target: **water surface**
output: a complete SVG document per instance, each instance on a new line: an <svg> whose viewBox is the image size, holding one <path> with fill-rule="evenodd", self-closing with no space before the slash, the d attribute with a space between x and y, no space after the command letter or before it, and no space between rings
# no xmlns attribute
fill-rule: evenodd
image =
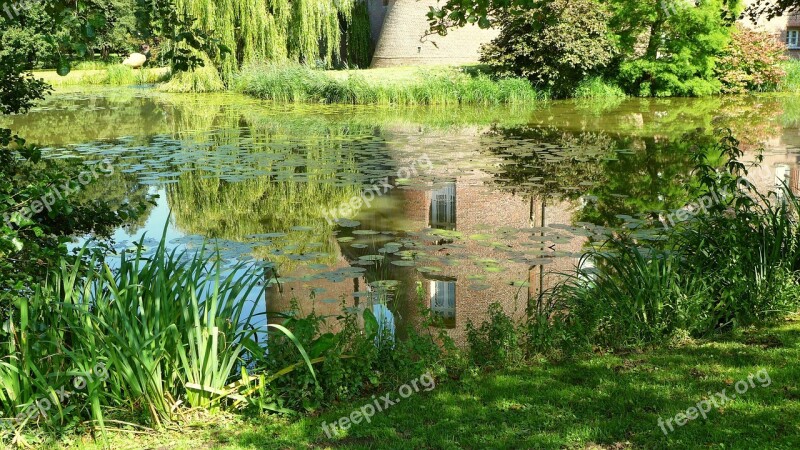
<svg viewBox="0 0 800 450"><path fill-rule="evenodd" d="M220 247L224 258L264 265L268 288L263 308L273 312L289 311L294 299L303 311L335 316L344 308L372 308L402 334L406 326L420 323L419 304L433 309L443 320L442 325L459 344L464 342L467 321L482 322L492 302L500 302L508 314L522 315L527 303L555 284L561 274L587 263L580 258L588 243L602 241L611 228L631 227L687 205L686 186L692 183L691 148L720 128L731 129L751 159L762 146L766 155L761 169L753 172L754 182L765 189L783 181L798 188L800 98L756 96L700 99L628 100L608 103L569 101L513 109L356 107L320 105L281 106L236 95L168 95L144 88L60 91L26 115L4 118L4 123L27 140L47 148L48 157L110 162L115 171L77 195L116 204L153 197L155 201L143 216L114 232L116 246L126 248L146 234L151 245L165 230L171 246L193 249L209 240Z"/></svg>

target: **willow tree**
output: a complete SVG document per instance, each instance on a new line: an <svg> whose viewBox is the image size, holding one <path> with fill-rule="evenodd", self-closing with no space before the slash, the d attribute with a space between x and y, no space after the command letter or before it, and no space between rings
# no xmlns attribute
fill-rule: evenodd
<svg viewBox="0 0 800 450"><path fill-rule="evenodd" d="M179 10L198 19L197 26L212 35L232 52L224 58L219 55L209 55L220 69L224 78L228 78L241 64L252 61L273 60L288 60L310 64L321 64L328 67L343 59L341 52L345 32L349 30L356 36L365 36L364 30L356 29L366 27L368 36L369 21L363 19L365 9L357 3L364 0L175 0Z"/></svg>

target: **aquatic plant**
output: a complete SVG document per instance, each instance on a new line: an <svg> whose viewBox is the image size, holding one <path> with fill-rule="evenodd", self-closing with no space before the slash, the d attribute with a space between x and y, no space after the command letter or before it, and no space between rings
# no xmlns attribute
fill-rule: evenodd
<svg viewBox="0 0 800 450"><path fill-rule="evenodd" d="M228 268L215 251L167 251L167 238L163 237L152 253L146 253L142 239L132 254L123 254L116 263L79 265L62 262L49 281L36 290L35 295L20 299L9 312L9 320L0 332L0 410L5 417L13 417L45 398L58 408L14 424L17 429L36 422L40 425L74 424L87 418L103 428L107 411L113 408L119 416L149 416L148 425L159 425L177 418L183 402L189 406L210 409L244 400L259 388L259 383L268 382L284 372L262 377L252 373L251 363L266 356L265 340L270 329L285 334L297 351L297 359L315 376L310 359L293 334L280 325L270 324L257 314L259 301L263 298L265 271L260 266L236 264ZM77 375L91 380L80 395L73 395L64 407L57 391L67 389ZM105 377L92 376L101 365L106 371Z"/></svg>

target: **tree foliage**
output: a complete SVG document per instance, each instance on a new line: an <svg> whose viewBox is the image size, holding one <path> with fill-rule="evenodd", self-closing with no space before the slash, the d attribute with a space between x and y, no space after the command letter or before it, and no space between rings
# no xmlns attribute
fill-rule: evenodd
<svg viewBox="0 0 800 450"><path fill-rule="evenodd" d="M700 0L693 2L678 0L615 0L570 2L565 11L581 8L582 15L553 16L551 11L558 11L563 3L557 0L450 0L428 14L432 30L445 34L449 28L477 22L482 28L494 25L501 27L501 46L490 47L491 57L487 61L505 61L494 66L507 67L515 65L527 68L525 75L534 80L556 80L567 83L566 89L573 85L575 76L584 78L593 75L592 71L607 65L609 73L617 75L617 81L629 94L648 96L693 96L717 93L723 88L715 69L730 40L731 26L741 11L739 0ZM582 57L586 64L556 66L549 62L562 57L573 64ZM609 60L608 41L615 44L614 53L617 57ZM605 37L605 25L611 38ZM540 53L533 52L534 48L541 48Z"/></svg>
<svg viewBox="0 0 800 450"><path fill-rule="evenodd" d="M226 78L233 74L242 64L250 62L279 61L289 60L306 64L330 67L335 63L342 60L342 43L348 41L344 34L349 28L354 35L369 33L369 22L364 20L363 14L354 16L359 2L352 0L243 0L239 1L219 0L175 0L178 11L198 18L196 29L213 33L225 47L231 50L231 58L221 60L218 54L209 54ZM364 59L362 55L355 59Z"/></svg>
<svg viewBox="0 0 800 450"><path fill-rule="evenodd" d="M524 76L541 88L551 89L556 96L565 96L572 93L580 81L589 76L596 75L612 61L617 50L607 25L611 15L594 0L548 0L536 2L532 9L521 11L511 11L502 14L498 22L501 33L492 43L483 49L482 60L501 76Z"/></svg>
<svg viewBox="0 0 800 450"><path fill-rule="evenodd" d="M9 129L0 128L0 236L0 300L28 294L58 259L66 255L65 244L72 235L89 233L104 234L141 209L144 205L119 205L115 208L102 201L81 202L74 193L79 184L86 185L95 177L84 175L89 169L80 162L46 160L39 149L27 143ZM49 91L49 87L30 73L34 61L43 60L48 56L40 53L57 49L59 73L68 73L70 62L63 52L70 50L81 53L92 47L98 38L98 31L108 24L104 0L71 3L45 1L30 5L22 12L29 14L35 8L40 27L35 30L50 47L39 48L34 45L24 52L4 47L0 54L0 113L6 115L26 112ZM156 0L147 4L152 7L160 6L151 17L151 24L168 22L177 26L167 0ZM22 25L29 24L30 17L18 13L18 8L9 15L5 0L0 7L7 14L1 19L4 25L19 19ZM192 61L177 53L175 61L190 67ZM183 31L185 40L201 44L190 31ZM0 314L8 305L0 301Z"/></svg>
<svg viewBox="0 0 800 450"><path fill-rule="evenodd" d="M717 59L728 45L730 38L730 26L736 10L730 10L728 0L703 0L694 5L677 2L672 10L658 7L637 7L627 0L615 0L617 11L613 27L620 32L625 57L620 67L619 82L631 94L645 96L698 96L718 93L722 86L716 76L715 68ZM634 7L639 9L638 15L633 12Z"/></svg>
<svg viewBox="0 0 800 450"><path fill-rule="evenodd" d="M786 74L780 63L788 59L786 52L786 45L777 41L770 33L754 31L738 25L732 33L732 40L726 51L725 55L720 59L717 69L724 86L723 91L727 93L746 93L752 91L762 91L774 88L779 84Z"/></svg>

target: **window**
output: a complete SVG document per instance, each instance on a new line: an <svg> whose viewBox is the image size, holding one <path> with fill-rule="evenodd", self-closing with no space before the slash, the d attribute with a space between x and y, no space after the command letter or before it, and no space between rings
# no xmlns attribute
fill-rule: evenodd
<svg viewBox="0 0 800 450"><path fill-rule="evenodd" d="M439 315L442 319L446 328L455 328L456 298L456 281L430 281L431 297L431 308L432 312Z"/></svg>
<svg viewBox="0 0 800 450"><path fill-rule="evenodd" d="M452 230L456 229L456 182L447 182L443 187L436 189L432 192L430 211L430 224L432 228Z"/></svg>
<svg viewBox="0 0 800 450"><path fill-rule="evenodd" d="M800 30L794 29L792 30L788 30L787 33L786 43L790 49L800 49Z"/></svg>

